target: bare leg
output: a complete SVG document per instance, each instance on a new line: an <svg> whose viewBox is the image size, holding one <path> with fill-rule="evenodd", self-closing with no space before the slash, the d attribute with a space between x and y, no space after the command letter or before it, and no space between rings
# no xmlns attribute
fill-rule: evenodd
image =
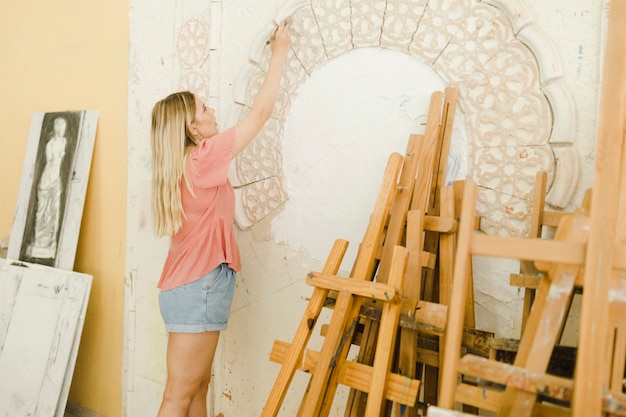
<svg viewBox="0 0 626 417"><path fill-rule="evenodd" d="M192 399L189 409L187 417L207 417L207 401L208 389L211 377L212 371L212 366L213 358L212 356L211 361L208 367L205 371L205 376L198 390ZM219 332L213 332L218 336L219 336ZM215 345L217 345L217 336L216 338ZM213 348L213 357L215 352Z"/></svg>
<svg viewBox="0 0 626 417"><path fill-rule="evenodd" d="M169 333L167 352L167 366L168 376L162 403L157 417L207 417L206 402L206 396L210 380L212 364L219 337L219 332L204 332L202 333Z"/></svg>

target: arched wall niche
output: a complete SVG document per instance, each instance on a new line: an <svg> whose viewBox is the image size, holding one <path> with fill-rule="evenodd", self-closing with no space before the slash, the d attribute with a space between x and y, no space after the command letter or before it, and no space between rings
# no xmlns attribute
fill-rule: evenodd
<svg viewBox="0 0 626 417"><path fill-rule="evenodd" d="M244 229L256 223L283 204L288 198L287 180L283 168L283 133L291 105L310 76L338 57L359 48L387 49L408 54L429 66L449 85L459 88L459 108L464 115L471 151L468 178L479 185L478 212L483 218L482 229L491 234L523 236L528 232L536 172L546 170L549 176L548 204L556 208L566 208L576 189L579 173L579 161L573 142L575 135L575 110L573 100L566 86L561 61L552 41L533 19L523 1L485 0L386 0L294 0L284 3L272 22L258 35L251 48L250 59L235 84L234 99L228 118L232 125L248 111L264 77L271 51L266 43L277 23L291 16L292 43L275 111L258 138L239 155L230 172L230 179L239 195L235 218L239 226Z"/></svg>

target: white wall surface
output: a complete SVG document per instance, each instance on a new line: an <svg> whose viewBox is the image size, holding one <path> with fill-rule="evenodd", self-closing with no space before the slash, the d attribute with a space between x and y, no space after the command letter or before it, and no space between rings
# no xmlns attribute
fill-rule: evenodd
<svg viewBox="0 0 626 417"><path fill-rule="evenodd" d="M388 155L393 151L404 152L409 133L424 120L428 99L418 98L444 86L440 78L411 58L392 51L359 51L338 58L311 76L293 104L285 125L284 165L291 196L285 205L251 228L237 233L243 264L237 286L228 330L222 334L215 362L209 404L214 416L259 416L280 366L267 360L274 339L290 341L312 291L304 282L307 271L320 271L335 238L346 238L355 250L365 230ZM212 79L211 101L217 108L218 125L224 128L232 98L232 87L250 52L250 45L260 31L273 19L283 2L271 0L187 1L135 0L131 4L131 28L129 98L129 144L128 263L125 396L127 416L140 417L156 414L164 385L166 336L158 309L156 284L167 250L167 239L155 240L150 229L150 183L149 118L153 103L178 88L186 70L177 54L177 33L186 20L196 16L221 27L219 45L212 45L209 57L195 69L208 73L212 64L219 80ZM581 157L581 178L571 207L578 205L585 189L592 185L601 47L602 4L594 0L560 0L549 2L530 0L526 1L536 20L554 41L560 53L577 112L575 145ZM508 285L508 274L519 270L517 261L477 259L475 277L478 327L504 337L519 337L519 322L523 292ZM297 375L283 408L283 415L294 415L307 382L305 375ZM342 415L344 395L340 395L331 416ZM456 136L463 137L463 114L458 114ZM355 255L349 251L342 269L345 276ZM573 342L576 336L575 328L569 329L566 340ZM326 180L338 186L327 190L319 184ZM407 82L406 73L420 74ZM340 139L345 142L342 147L332 146ZM317 335L311 344L321 346ZM401 110L410 106L411 114Z"/></svg>

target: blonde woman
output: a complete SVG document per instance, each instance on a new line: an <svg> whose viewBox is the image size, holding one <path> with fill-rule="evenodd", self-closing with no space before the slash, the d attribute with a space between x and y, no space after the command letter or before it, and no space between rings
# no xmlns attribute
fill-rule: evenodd
<svg viewBox="0 0 626 417"><path fill-rule="evenodd" d="M277 97L281 75L291 42L289 31L283 22L277 29L271 44L271 57L267 73L249 113L233 127L219 133L213 109L209 108L196 96L188 92L175 93L156 103L153 109L151 135L153 158L153 203L155 235L160 236L171 236L171 244L158 285L160 310L168 333L167 360L167 381L158 417L207 417L206 401L213 360L220 332L226 328L235 284L235 275L241 268L240 256L233 229L234 193L227 176L230 162L259 132L272 113Z"/></svg>

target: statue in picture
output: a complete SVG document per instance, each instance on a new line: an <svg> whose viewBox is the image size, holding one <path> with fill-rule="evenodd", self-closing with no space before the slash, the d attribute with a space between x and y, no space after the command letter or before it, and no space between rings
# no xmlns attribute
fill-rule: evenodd
<svg viewBox="0 0 626 417"><path fill-rule="evenodd" d="M52 138L47 143L45 149L45 165L37 188L34 233L34 238L27 250L27 255L32 258L46 259L55 257L57 248L57 238L60 221L61 203L61 196L63 187L61 173L61 167L65 153L67 141L65 134L67 122L64 118L59 117L54 120L54 130Z"/></svg>

